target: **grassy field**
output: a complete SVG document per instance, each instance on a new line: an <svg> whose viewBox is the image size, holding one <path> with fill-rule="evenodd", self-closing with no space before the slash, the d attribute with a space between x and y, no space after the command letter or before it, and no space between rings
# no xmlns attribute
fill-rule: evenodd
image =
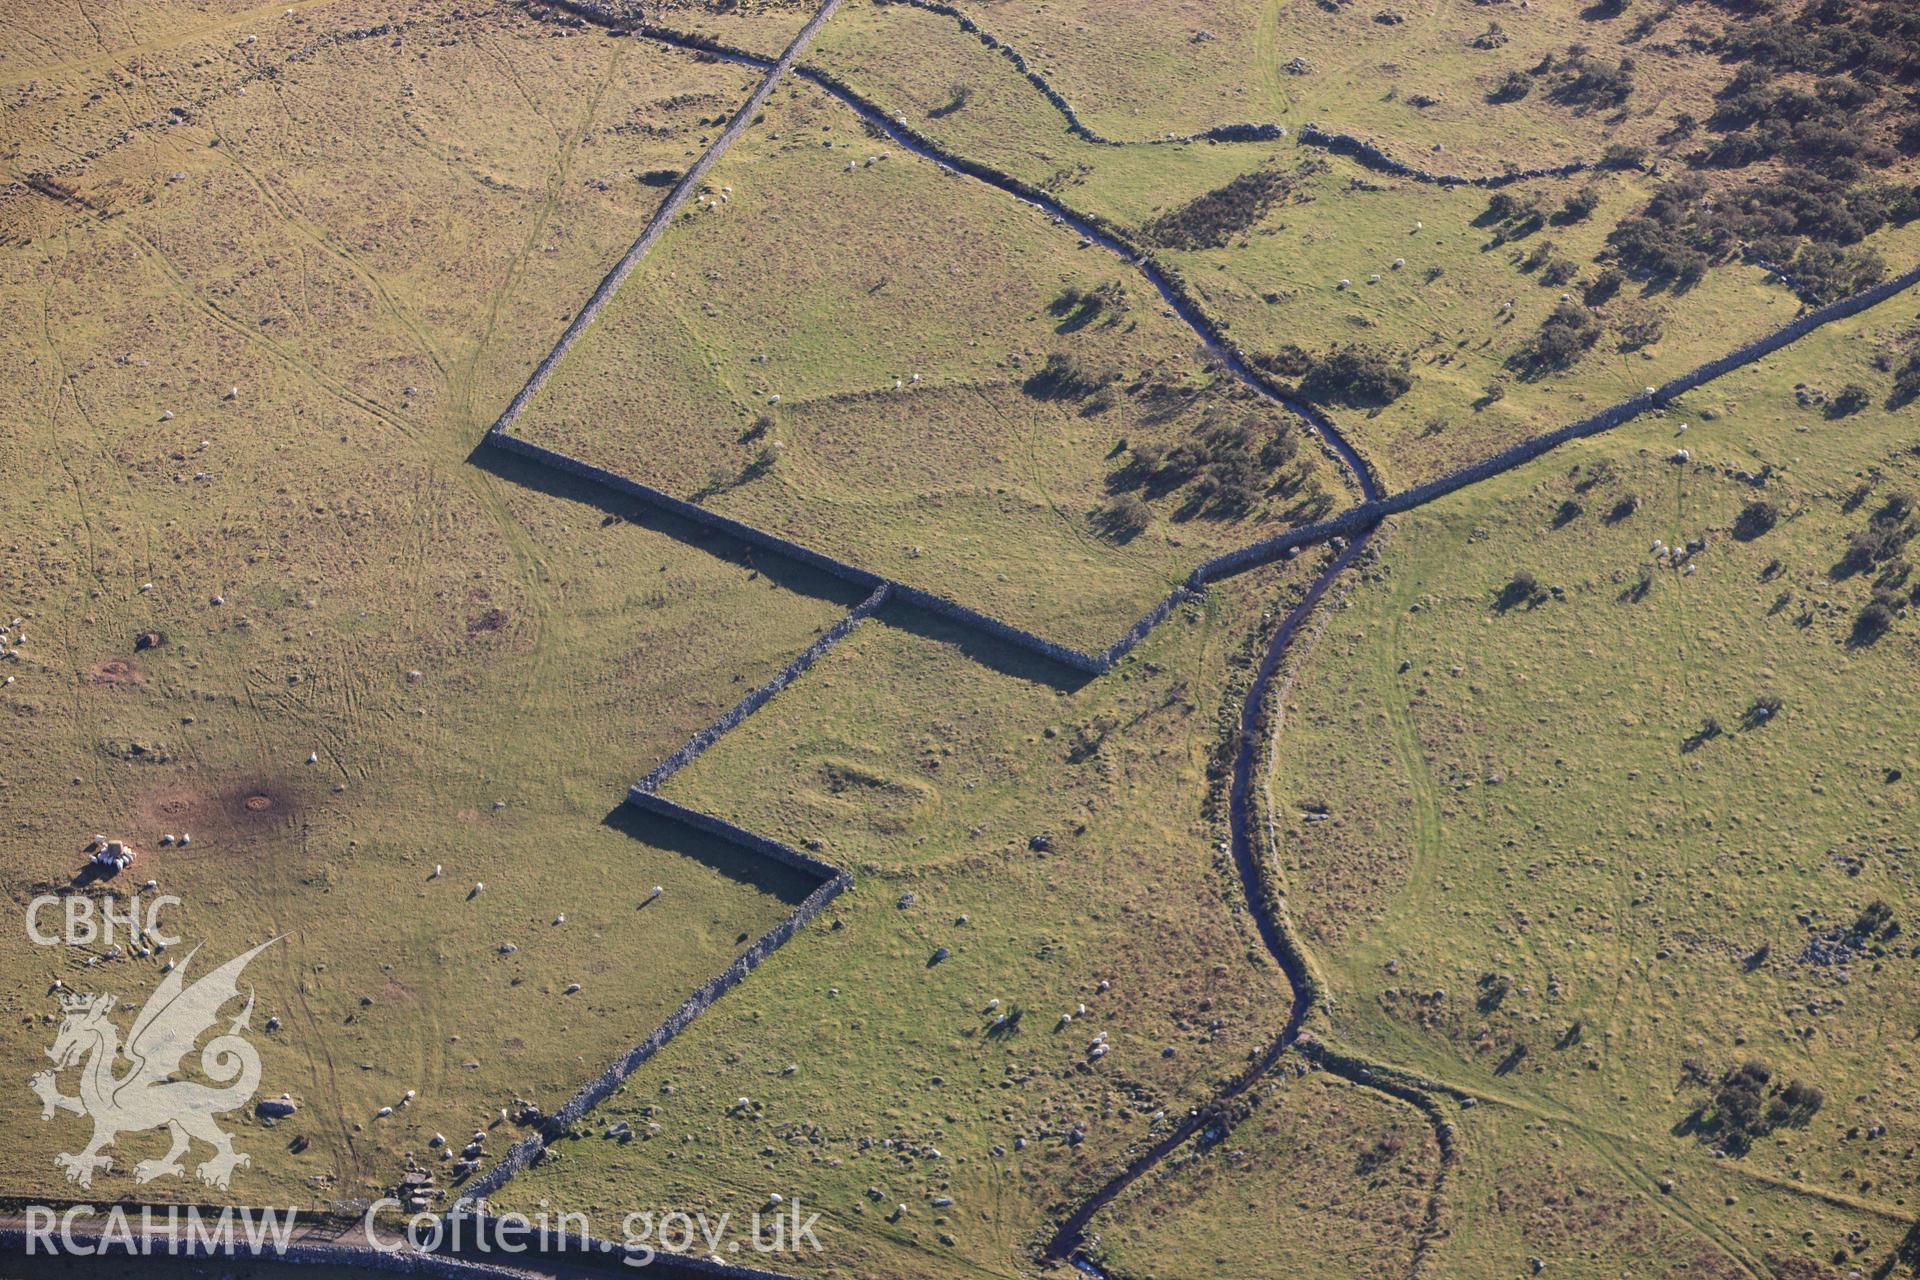
<svg viewBox="0 0 1920 1280"><path fill-rule="evenodd" d="M850 84L892 116L904 118L943 146L1057 193L1077 207L1091 207L1122 220L1135 210L1192 197L1225 183L1268 151L1261 147L1164 146L1109 147L1071 133L1065 117L998 52L987 48L949 18L905 5L851 4L824 29L806 58Z"/></svg>
<svg viewBox="0 0 1920 1280"><path fill-rule="evenodd" d="M193 972L275 937L251 970L264 1093L298 1101L290 1120L230 1119L250 1163L225 1191L130 1176L165 1140L129 1134L88 1195L322 1204L370 1198L480 1128L491 1157L634 1042L805 895L800 877L621 805L626 785L844 616L858 592L474 446L761 73L516 5L124 3L0 14L7 179L0 215L2 620L6 899L156 884L186 945L161 957L0 938L0 1068L20 1082L45 1065L62 987L111 993L126 1016L195 943ZM1914 1245L1915 835L1920 636L1907 540L1920 534L1920 301L1906 295L1696 392L1678 406L1396 519L1287 669L1260 778L1270 869L1325 995L1308 1029L1323 1044L1436 1081L1437 1119L1288 1056L1215 1127L1095 1215L1090 1247L1118 1276L1851 1277ZM758 1211L774 1196L822 1218L826 1253L778 1261L818 1276L1031 1275L1055 1225L1270 1046L1294 997L1248 921L1224 826L1230 730L1261 644L1332 554L1323 548L1186 602L1109 675L1088 680L915 610L889 605L664 788L664 794L847 867L856 885L496 1197L494 1209ZM1397 395L1322 397L1391 487L1414 483L1622 398L1780 325L1802 304L1757 268L1718 261L1690 290L1621 280L1576 359L1524 368L1544 319L1602 275L1609 236L1680 169L1676 113L1713 113L1720 10L1574 4L968 4L1124 147L1089 144L1001 58L937 14L851 0L808 57L939 141L1125 227L1278 379L1306 381L1350 344L1407 374ZM777 93L518 422L518 433L1072 645L1100 649L1203 559L1353 499L1313 442L1224 373L1130 267L1027 204L898 149L799 79ZM1514 186L1541 224L1526 231L1480 192L1401 183L1297 143L1148 145L1147 139L1237 120L1368 133L1408 160L1478 172L1647 143L1664 168ZM669 4L649 17L772 56L809 14L800 0ZM9 1196L77 1195L53 1164L85 1122L40 1123L22 1092L0 1169ZM1903 269L1920 251L1888 185L1886 216L1829 238ZM1574 102L1562 58L1635 59L1625 103ZM94 832L130 838L143 857L111 884L71 887ZM1776 156L1711 174L1689 217L1740 181L1807 182ZM1820 197L1832 216L1854 185L1910 183L1910 157L1877 155ZM1858 115L1873 140L1897 136L1891 89ZM1528 93L1485 101L1517 69Z"/></svg>
<svg viewBox="0 0 1920 1280"><path fill-rule="evenodd" d="M1349 343L1406 361L1409 389L1391 403L1333 404L1334 418L1395 488L1418 483L1639 393L1784 324L1803 309L1799 299L1759 268L1735 264L1710 272L1692 289L1630 280L1590 309L1601 328L1592 346L1565 368L1527 366L1529 348L1564 298L1580 304L1605 268L1596 260L1617 220L1641 208L1658 182L1636 174L1541 180L1514 189L1553 208L1584 187L1600 197L1592 216L1506 239L1484 193L1370 178L1350 162L1296 147L1273 171L1290 177L1293 193L1224 245L1166 252L1209 312L1227 323L1232 340L1259 356L1298 346L1315 355ZM1920 257L1920 237L1912 227L1885 230L1868 242L1897 271Z"/></svg>
<svg viewBox="0 0 1920 1280"><path fill-rule="evenodd" d="M1390 178L1293 142L1104 146L1070 135L1062 116L1002 58L942 16L902 5L856 7L830 27L811 57L947 146L1053 190L1072 205L1111 219L1183 276L1205 309L1255 356L1320 355L1348 343L1405 363L1411 386L1403 395L1332 400L1333 415L1391 485L1416 484L1662 381L1792 317L1800 301L1760 269L1732 263L1691 286L1625 276L1616 288L1595 287L1609 271L1609 236L1674 177L1629 169L1521 183L1494 197L1475 188L1451 190ZM1648 130L1678 109L1711 115L1707 87L1653 74L1661 67L1714 67L1675 44L1679 16L1640 36L1567 5L1511 13L1516 37L1499 56L1533 65L1541 53L1589 27L1656 49L1631 98L1630 121L1585 138L1585 148L1560 135L1536 155L1521 147L1502 111L1598 129L1596 113L1571 114L1534 96L1497 109L1476 101L1455 115L1516 164L1600 158L1604 142L1649 146L1655 155L1679 154L1694 142L1656 139ZM1388 28L1354 7L1335 15L1305 4L1287 7L1280 30L1318 30L1351 61L1444 42L1472 54L1452 28L1487 17L1484 6L1454 5ZM1418 120L1397 135L1393 113L1411 113L1433 127L1442 107L1415 109L1393 94L1375 104L1387 117L1371 123L1292 101L1293 112L1224 118L1280 119L1379 134L1391 152L1436 169L1496 173L1502 166L1431 154ZM1564 301L1590 309L1599 330L1571 362L1530 360L1544 323ZM1362 71L1387 84L1386 67L1446 76L1449 58L1407 55L1375 66L1354 63L1327 93L1349 108L1374 101L1354 88ZM1897 227L1868 236L1858 251L1876 253L1898 270L1920 252L1920 237ZM1152 21L1074 33L1082 57L1099 37L1151 43ZM1237 183L1269 183L1269 196L1253 203L1227 198ZM1012 4L976 14L992 30L1020 8ZM1202 235L1182 234L1178 222L1204 214ZM1319 84L1319 77L1283 77L1296 87ZM1510 211L1538 207L1537 224Z"/></svg>
<svg viewBox="0 0 1920 1280"><path fill-rule="evenodd" d="M1570 449L1397 521L1377 576L1362 584L1297 679L1273 753L1269 808L1291 909L1332 988L1328 1033L1371 1054L1456 1084L1604 1157L1732 1249L1816 1258L1833 1249L1836 1209L1870 1263L1886 1255L1913 1217L1910 1153L1919 1132L1906 1047L1919 1020L1912 946L1898 928L1914 906L1913 609L1900 603L1888 633L1869 641L1860 621L1874 591L1905 577L1897 555L1857 572L1846 563L1850 535L1892 522L1920 478L1912 414L1886 408L1890 364L1914 341L1909 294L1696 393L1664 415ZM1825 1102L1747 1124L1725 1074L1752 1058L1771 1070L1767 1100L1795 1081L1819 1090ZM1855 381L1869 391L1867 407L1845 416L1801 401ZM1793 1191L1751 1214L1743 1186ZM1876 901L1893 914L1843 943ZM1656 542L1693 551L1680 565L1649 550Z"/></svg>
<svg viewBox="0 0 1920 1280"><path fill-rule="evenodd" d="M1402 1275L1410 1272L1439 1170L1439 1152L1431 1127L1416 1110L1321 1072L1300 1077L1284 1071L1257 1087L1258 1104L1249 1116L1222 1134L1202 1136L1094 1218L1088 1232L1098 1240L1089 1250L1111 1274L1132 1277L1169 1276L1285 1277ZM1237 1225L1230 1235L1220 1229L1227 1221Z"/></svg>
<svg viewBox="0 0 1920 1280"><path fill-rule="evenodd" d="M1282 492L1254 494L1249 511L1222 518L1189 486L1148 486L1146 526L1115 536L1104 523L1132 449L1172 446L1215 426L1247 424L1255 443L1295 429L1290 416L1262 404L1200 354L1193 332L1166 313L1139 275L1022 202L867 136L856 118L813 88L780 91L763 122L712 170L709 195L693 205L564 360L515 432L1070 644L1101 649L1211 552L1246 542L1309 509L1321 483L1339 485L1306 442Z"/></svg>
<svg viewBox="0 0 1920 1280"><path fill-rule="evenodd" d="M1715 11L1688 6L1640 31L1638 13L1606 18L1597 6L1569 0L1492 7L1456 0L1418 6L1321 5L1308 0L1240 0L1231 4L1104 5L1010 0L960 6L998 38L1011 44L1071 102L1086 124L1104 136L1132 142L1187 134L1234 122L1317 123L1326 128L1378 138L1402 160L1472 173L1554 164L1583 155L1595 159L1608 144L1658 144L1673 115L1685 110L1704 117L1728 72L1698 51L1723 25ZM1637 91L1624 110L1541 97L1500 104L1487 100L1509 72L1527 70L1578 45L1611 62L1632 57ZM973 40L943 20L957 42Z"/></svg>
<svg viewBox="0 0 1920 1280"><path fill-rule="evenodd" d="M192 970L284 933L251 969L265 1094L292 1093L301 1110L274 1135L242 1117L239 1146L253 1158L230 1192L305 1203L373 1194L435 1133L470 1132L520 1097L551 1108L788 910L808 886L723 848L634 822L617 804L628 782L801 648L849 604L838 585L746 561L737 550L466 457L487 420L564 321L568 298L583 296L659 195L631 174L687 149L652 132L743 96L744 74L631 43L569 37L518 17L465 22L452 42L349 41L173 130L145 134L64 177L74 198L16 197L0 272L8 347L4 598L12 641L0 703L12 728L4 793L13 838L0 873L14 907L69 883L96 831L129 837L144 855L111 889L152 880L185 900L167 927L204 951ZM53 1036L53 979L138 1004L158 981L161 959L32 946L19 928L6 934L2 1057L24 1082ZM69 1192L51 1158L82 1132L16 1107L4 1170L10 1194ZM165 1145L150 1134L128 1137L94 1195L132 1192L131 1164ZM312 15L314 27L353 27L367 16L346 4ZM203 1194L192 1178L142 1188L151 1197ZM635 910L657 883L668 895L648 913Z"/></svg>
<svg viewBox="0 0 1920 1280"><path fill-rule="evenodd" d="M769 58L778 57L819 6L810 0L738 0L734 3L715 4L705 0L667 0L644 11L648 21L677 31L697 34Z"/></svg>
<svg viewBox="0 0 1920 1280"><path fill-rule="evenodd" d="M1060 685L1060 673L911 613L887 610L665 788L672 797L813 849L856 872L856 888L638 1073L550 1161L506 1186L495 1206L561 1205L607 1216L663 1203L749 1213L774 1192L823 1214L825 1253L780 1261L811 1273L858 1275L1019 1274L1053 1219L1118 1169L1123 1154L1202 1102L1280 1030L1290 996L1241 914L1224 837L1215 751L1260 618L1271 615L1304 580L1299 564L1237 582L1159 630L1115 674L1085 685ZM642 1136L625 1144L597 1136L623 1118Z"/></svg>

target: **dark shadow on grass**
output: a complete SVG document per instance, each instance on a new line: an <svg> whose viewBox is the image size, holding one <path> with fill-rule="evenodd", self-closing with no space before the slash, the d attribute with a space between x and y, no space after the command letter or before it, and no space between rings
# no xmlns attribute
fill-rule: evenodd
<svg viewBox="0 0 1920 1280"><path fill-rule="evenodd" d="M769 857L623 801L604 817L603 824L643 844L688 858L744 886L775 897L795 906L818 886L819 880ZM636 885L632 890L638 908L645 893ZM610 883L618 883L620 869L615 866Z"/></svg>
<svg viewBox="0 0 1920 1280"><path fill-rule="evenodd" d="M1723 736L1724 729L1716 718L1709 717L1696 731L1682 740L1679 750L1684 754L1690 754L1697 751L1708 743Z"/></svg>
<svg viewBox="0 0 1920 1280"><path fill-rule="evenodd" d="M1873 1280L1887 1280L1896 1275L1897 1269L1906 1271L1909 1275L1920 1276L1920 1221L1917 1221L1886 1259L1872 1274Z"/></svg>
<svg viewBox="0 0 1920 1280"><path fill-rule="evenodd" d="M866 596L869 591L771 551L749 545L734 537L678 517L598 483L577 477L482 442L470 452L468 462L480 469L515 484L543 494L600 510L608 516L602 526L624 523L636 525L758 572L776 585L798 594L826 600L850 608Z"/></svg>
<svg viewBox="0 0 1920 1280"><path fill-rule="evenodd" d="M907 633L950 646L970 659L1006 676L1070 693L1075 692L1095 677L1056 662L1023 647L994 638L975 627L911 605L890 603L873 616L877 620Z"/></svg>
<svg viewBox="0 0 1920 1280"><path fill-rule="evenodd" d="M1539 607L1548 597L1548 593L1538 588L1532 580L1517 578L1505 584L1494 596L1492 607L1498 613L1503 615L1518 607L1524 606L1529 610Z"/></svg>

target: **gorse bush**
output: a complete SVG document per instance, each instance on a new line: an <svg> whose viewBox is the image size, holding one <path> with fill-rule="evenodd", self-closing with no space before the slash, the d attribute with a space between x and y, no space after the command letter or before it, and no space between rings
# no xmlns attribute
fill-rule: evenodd
<svg viewBox="0 0 1920 1280"><path fill-rule="evenodd" d="M1230 182L1148 222L1142 229L1148 241L1169 249L1192 250L1223 247L1260 220L1269 209L1290 197L1296 188L1294 175L1267 168L1233 178ZM1310 162L1310 167L1318 167L1318 162Z"/></svg>
<svg viewBox="0 0 1920 1280"><path fill-rule="evenodd" d="M1291 421L1260 413L1236 417L1215 413L1191 437L1169 447L1152 442L1130 447L1126 463L1107 478L1109 491L1122 496L1138 491L1148 500L1182 491L1185 500L1174 514L1176 519L1206 518L1227 519L1246 515L1267 495L1312 497L1318 489L1300 458L1299 434ZM1132 536L1131 526L1140 519L1139 511L1116 500L1098 515L1102 528L1117 536Z"/></svg>
<svg viewBox="0 0 1920 1280"><path fill-rule="evenodd" d="M1597 342L1603 327L1595 313L1579 303L1563 302L1558 304L1545 320L1539 332L1530 343L1513 357L1512 363L1532 375L1569 367Z"/></svg>
<svg viewBox="0 0 1920 1280"><path fill-rule="evenodd" d="M1049 355L1043 367L1025 380L1023 389L1028 395L1044 400L1081 399L1090 396L1118 379L1118 373L1112 370L1094 367L1070 353L1055 352Z"/></svg>
<svg viewBox="0 0 1920 1280"><path fill-rule="evenodd" d="M1733 533L1736 538L1745 541L1751 541L1772 530L1778 521L1780 514L1778 508L1770 501L1758 500L1747 504L1733 524Z"/></svg>
<svg viewBox="0 0 1920 1280"><path fill-rule="evenodd" d="M1597 210L1601 202L1601 194L1597 188L1588 184L1567 197L1563 203L1560 220L1564 222L1578 222L1586 220Z"/></svg>
<svg viewBox="0 0 1920 1280"><path fill-rule="evenodd" d="M1152 517L1151 507L1136 494L1129 493L1119 495L1100 509L1095 515L1095 523L1106 535L1116 541L1125 542L1142 533L1150 526Z"/></svg>
<svg viewBox="0 0 1920 1280"><path fill-rule="evenodd" d="M1391 403L1407 393L1413 385L1408 360L1371 348L1349 343L1314 360L1298 383L1298 394L1309 400L1340 403L1355 407L1374 407Z"/></svg>
<svg viewBox="0 0 1920 1280"><path fill-rule="evenodd" d="M1540 73L1549 79L1548 96L1557 103L1584 109L1618 108L1625 105L1634 88L1633 77L1635 66L1633 59L1625 57L1616 63L1591 55L1577 45L1557 61L1549 56Z"/></svg>
<svg viewBox="0 0 1920 1280"><path fill-rule="evenodd" d="M1530 94L1534 86L1533 78L1521 70L1509 71L1487 96L1489 101L1496 103L1508 103L1520 101Z"/></svg>

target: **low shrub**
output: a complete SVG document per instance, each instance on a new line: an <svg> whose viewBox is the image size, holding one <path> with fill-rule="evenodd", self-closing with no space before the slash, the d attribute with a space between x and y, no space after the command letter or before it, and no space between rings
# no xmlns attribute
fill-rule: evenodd
<svg viewBox="0 0 1920 1280"><path fill-rule="evenodd" d="M1391 403L1411 390L1412 380L1407 359L1355 344L1347 344L1315 360L1299 382L1299 394L1306 399L1323 402L1337 402L1354 407L1375 407Z"/></svg>

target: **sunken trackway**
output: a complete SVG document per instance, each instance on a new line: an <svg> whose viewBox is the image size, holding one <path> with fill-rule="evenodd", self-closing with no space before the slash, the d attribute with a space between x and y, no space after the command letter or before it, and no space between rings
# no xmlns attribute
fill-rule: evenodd
<svg viewBox="0 0 1920 1280"><path fill-rule="evenodd" d="M1294 1043L1315 1001L1315 988L1302 956L1285 925L1269 908L1261 888L1263 880L1251 835L1249 795L1267 688L1299 628L1338 576L1360 556L1372 534L1358 536L1314 579L1301 601L1283 618L1273 635L1243 699L1236 727L1235 753L1229 795L1230 846L1245 902L1264 947L1280 966L1292 989L1292 1001L1286 1023L1278 1036L1253 1064L1204 1106L1193 1111L1167 1135L1141 1153L1066 1216L1042 1249L1044 1258L1069 1261L1088 1274L1105 1275L1083 1252L1087 1228L1094 1215L1146 1172L1214 1123L1222 1105L1243 1093L1274 1067Z"/></svg>
<svg viewBox="0 0 1920 1280"><path fill-rule="evenodd" d="M1664 406L1686 392L1770 354L1828 323L1853 315L1920 282L1920 267L1862 292L1804 313L1777 331L1588 417L1524 440L1486 459L1406 490L1387 495L1368 463L1325 414L1293 398L1259 371L1195 300L1180 278L1131 241L1123 229L1095 215L1072 209L1046 191L945 148L819 67L792 62L792 70L850 108L864 123L898 145L952 173L974 178L1034 207L1090 245L1099 245L1141 273L1169 308L1236 377L1262 397L1300 417L1354 480L1362 501L1327 519L1280 533L1207 560L1104 651L1091 654L1041 637L931 591L894 580L648 486L524 440L504 428L519 411L512 405L487 437L487 443L620 491L626 495L822 570L868 590L889 583L899 600L928 608L1087 674L1104 674L1183 600L1218 579L1259 567L1339 537L1356 538L1388 516L1407 511L1528 462L1571 440L1602 433ZM616 30L770 72L779 65L766 57L700 36L653 25L613 24ZM617 267L567 333L576 334L626 274ZM514 401L523 407L571 340L566 336ZM591 5L568 0L552 2L595 21L608 22ZM656 215L647 235L656 237L661 219Z"/></svg>
<svg viewBox="0 0 1920 1280"><path fill-rule="evenodd" d="M1240 709L1229 809L1232 852L1245 897L1261 938L1292 984L1293 1001L1287 1023L1272 1045L1248 1071L1071 1213L1043 1251L1094 1275L1101 1272L1081 1251L1087 1221L1132 1182L1215 1119L1219 1107L1255 1083L1300 1040L1302 1022L1317 1000L1317 990L1287 925L1271 910L1251 833L1249 794L1267 690L1299 628L1342 572L1356 561L1383 516L1419 505L1485 476L1467 477L1436 491L1433 486L1383 499L1364 464L1328 421L1269 387L1217 335L1204 315L1149 261L1087 219L995 172L946 154L823 74L804 67L802 72L904 147L1032 202L1140 268L1166 300L1249 386L1305 417L1355 476L1366 501L1341 516L1220 558L1196 571L1191 585L1272 561L1287 552L1345 535L1353 537L1276 629ZM647 251L718 155L736 138L840 0L827 0L777 61L712 48L673 33L640 32L668 42L731 58L766 70L762 83L722 134L681 181L496 424L499 434L518 415L568 348ZM383 1252L360 1240L336 1238L308 1243L285 1261L462 1277L626 1274L623 1257L608 1243L579 1237L557 1251L507 1267L481 1258ZM1445 1091L1427 1082L1410 1082L1325 1053L1309 1043L1314 1059L1347 1078L1420 1106L1426 1090ZM1801 332L1858 311L1920 280L1920 268L1895 281L1822 310L1830 312ZM759 690L662 767L673 768L689 747L698 753L779 691ZM788 679L796 677L831 644L887 598L891 584L879 580L874 596L845 620L843 628L797 657ZM776 1273L676 1258L657 1262L670 1275L731 1275L780 1280ZM1559 444L1556 433L1518 447L1533 452L1502 464L1503 454L1482 464L1488 476L1509 469ZM0 1219L0 1253L24 1250L23 1223ZM753 848L774 843L748 833L723 829L716 832ZM1749 363L1801 335L1797 332L1740 361ZM1629 418L1665 402L1652 390ZM630 792L631 803L652 792L651 774ZM732 827L706 815L679 814L706 827ZM1430 1104L1422 1109L1444 1130Z"/></svg>
<svg viewBox="0 0 1920 1280"><path fill-rule="evenodd" d="M1573 439L1601 433L1663 406L1679 395L1764 357L1826 324L1857 313L1920 283L1920 265L1880 285L1802 315L1776 332L1586 419L1530 439L1454 474L1395 495L1383 497L1364 461L1329 421L1265 383L1176 282L1116 231L1005 174L949 152L816 67L800 66L798 72L855 111L863 121L910 151L1025 200L1139 269L1171 307L1248 386L1304 417L1355 477L1365 501L1341 515L1211 560L1096 661L1105 670L1162 619L1184 592L1325 541L1352 538L1277 628L1241 707L1229 804L1231 847L1242 891L1264 945L1286 975L1294 992L1289 1018L1274 1042L1249 1069L1070 1212L1039 1252L1046 1260L1067 1261L1088 1275L1104 1274L1085 1252L1085 1230L1092 1217L1136 1180L1222 1116L1222 1107L1266 1075L1300 1039L1303 1023L1320 998L1297 941L1271 901L1250 828L1249 792L1267 690L1300 626L1340 574L1360 555L1381 520L1518 467ZM1459 1158L1450 1127L1435 1098L1460 1095L1453 1088L1336 1053L1310 1042L1299 1046L1322 1067L1356 1084L1414 1106L1432 1124L1442 1161L1430 1194L1427 1220L1416 1246L1413 1269L1419 1274L1440 1234L1441 1187ZM637 34L755 66L767 65L756 55L664 29L644 28ZM865 573L864 580L882 591L892 584L904 597L927 594ZM994 622L1005 639L1014 629Z"/></svg>
<svg viewBox="0 0 1920 1280"><path fill-rule="evenodd" d="M1528 440L1444 478L1384 497L1364 461L1325 417L1291 401L1258 375L1177 283L1117 231L1004 174L950 152L816 67L796 69L899 145L950 170L976 178L1030 203L1139 269L1172 308L1251 388L1304 417L1355 477L1365 500L1344 514L1211 560L1196 569L1189 582L1103 656L1106 668L1158 622L1184 590L1279 559L1301 548L1343 537L1351 539L1277 628L1240 710L1229 808L1231 848L1241 889L1263 944L1287 977L1294 993L1288 1020L1274 1041L1244 1073L1157 1143L1139 1154L1069 1214L1039 1251L1045 1260L1069 1262L1087 1275L1104 1275L1085 1250L1087 1226L1095 1215L1134 1182L1223 1116L1223 1107L1264 1077L1296 1044L1323 1069L1420 1110L1433 1128L1442 1158L1413 1260L1419 1275L1441 1233L1441 1189L1460 1156L1437 1097L1461 1097L1451 1088L1300 1041L1303 1023L1321 998L1297 941L1270 896L1250 825L1250 787L1268 688L1299 629L1337 578L1360 556L1381 520L1523 465L1568 441L1611 430L1735 369L1744 367L1816 330L1920 284L1920 266L1863 292L1804 314L1772 334L1592 416ZM763 59L678 33L649 29L639 34L755 65Z"/></svg>

